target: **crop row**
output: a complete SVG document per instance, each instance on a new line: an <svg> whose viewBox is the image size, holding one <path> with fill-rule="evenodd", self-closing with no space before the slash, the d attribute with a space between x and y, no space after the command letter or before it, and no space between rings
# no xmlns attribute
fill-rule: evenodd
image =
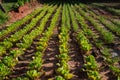
<svg viewBox="0 0 120 80"><path fill-rule="evenodd" d="M77 42L78 40L78 44L79 44L81 49L86 53L87 53L92 49L91 45L90 45L88 40L84 34L82 33L85 31L79 30L81 31L76 31L79 29L76 30L76 26L78 28L78 24L76 19L75 16L76 18L74 11L72 11L72 8L68 8L70 9L70 15L71 13L70 17L71 15L71 20L76 22L72 22L73 28L75 33L76 32L77 33L76 38ZM84 26L82 25L82 27L86 27ZM73 7L72 5L71 7ZM73 10L74 10L74 9L73 8ZM78 17L78 16L77 15L77 17Z"/></svg>
<svg viewBox="0 0 120 80"><path fill-rule="evenodd" d="M111 23L107 18L107 17L104 17L104 16L98 16L96 14L88 10L88 9L86 9L88 13L89 12L93 17L97 18L104 26L107 27L108 29L117 34L119 37L120 33L119 32L120 32L120 30L119 27L117 25L119 25L116 21L112 21ZM115 24L117 24L116 26ZM114 24L114 23L116 23ZM112 19L111 19L112 20ZM113 23L112 23L113 22Z"/></svg>
<svg viewBox="0 0 120 80"><path fill-rule="evenodd" d="M105 47L103 48L104 45L103 44L102 42L98 40L98 36L92 32L90 29L88 29L88 25L87 24L85 24L85 20L83 19L83 17L78 14L77 12L74 11L76 13L76 16L78 20L81 25L82 29L85 35L86 34L86 36L88 36L88 38L93 38L93 39L95 42L94 42L95 44L101 50L101 53L102 53L103 57L104 58L105 62L108 62L109 63L108 65L110 65L109 67L113 71L113 74L115 74L116 76L118 76L119 79L119 68L116 67L111 65L112 62L114 64L116 62L120 59L117 58L117 59L114 59L111 56L113 56L109 54L109 51L108 51L107 47ZM93 73L93 71L90 72L90 74L93 73L92 75L94 74L94 76L93 77L95 77L96 76L96 79L95 80L99 78L100 79L100 77L97 71L99 71L98 70ZM88 75L90 76L88 72ZM72 9L75 10L75 9ZM94 61L91 61L94 62ZM79 36L81 36L79 35ZM86 39L84 41L85 41ZM108 57L108 56L110 56ZM93 64L91 63L91 64ZM94 67L94 65L93 66ZM74 24L75 24L75 23ZM93 36L94 35L94 36ZM82 41L82 40L81 40ZM99 42L100 42L100 43ZM91 57L92 58L92 57ZM95 63L94 63L95 64ZM97 76L96 75L97 75ZM98 77L97 77L98 76Z"/></svg>
<svg viewBox="0 0 120 80"><path fill-rule="evenodd" d="M92 48L91 43L90 45L89 41L84 34L84 33L88 33L84 31L86 30L90 30L86 27L88 27L85 23L83 18L76 12L75 11L75 10L71 4L72 9L70 9L71 15L71 16L75 17L73 19L72 17L71 20L75 20L75 18L76 17L77 17L77 20L76 20L74 24L76 25L74 26L73 24L73 28L75 32L76 32L76 28L75 30L74 28L77 24L78 27L78 25L76 21L78 20L81 25L81 26L83 30L82 32L82 30L79 32L77 32L76 38L80 47L80 49L84 51L84 53L89 53L89 52ZM100 79L100 76L99 75L97 63L94 57L95 56L89 55L87 56L85 56L85 64L82 66L85 67L81 69L86 72L87 72L87 74L89 78L89 79L98 80ZM75 16L75 13L77 15Z"/></svg>
<svg viewBox="0 0 120 80"><path fill-rule="evenodd" d="M114 75L118 77L118 80L119 80L120 72L119 74L120 71L118 67L114 66L115 63L119 61L119 58L114 58L116 59L112 58L112 54L110 54L109 50L107 47L106 48L104 44L103 46L103 42L102 42L98 39L97 39L97 35L93 35L96 36L96 38L94 38L94 42L96 46L100 49L100 53L101 52L104 59L104 61L107 67L108 65L109 67L109 69L112 70ZM92 36L92 35L91 34L91 36Z"/></svg>
<svg viewBox="0 0 120 80"><path fill-rule="evenodd" d="M48 20L52 14L53 12L57 7L57 6L52 7L54 8L49 8L49 12L48 10L46 16L43 16L45 17L41 20L40 25L40 26L35 28L35 29L31 31L31 33L24 36L23 37L23 41L22 39L21 43L17 43L17 46L20 48L24 49L25 47L25 49L29 48L29 47L32 43L35 38L40 34L41 34L44 29L45 26Z"/></svg>
<svg viewBox="0 0 120 80"><path fill-rule="evenodd" d="M107 19L106 19L102 16L98 17L98 18L100 21L102 23L113 32L117 34L119 37L120 35L120 28L113 24L107 21Z"/></svg>
<svg viewBox="0 0 120 80"><path fill-rule="evenodd" d="M3 29L0 33L0 39L1 39L7 35L13 32L19 28L20 26L24 24L32 18L37 14L43 10L45 8L41 8L37 9L30 14L24 18L20 20L13 23L4 30ZM48 6L43 6L46 7Z"/></svg>
<svg viewBox="0 0 120 80"><path fill-rule="evenodd" d="M119 9L112 7L108 7L103 4L101 4L95 3L91 5L94 7L101 8L107 11L113 13L111 14L120 15L120 9Z"/></svg>
<svg viewBox="0 0 120 80"><path fill-rule="evenodd" d="M120 9L110 8L105 9L115 14L120 15Z"/></svg>
<svg viewBox="0 0 120 80"><path fill-rule="evenodd" d="M70 72L68 65L68 62L70 58L68 54L69 52L69 44L68 46L69 36L70 24L70 20L68 20L69 18L69 13L68 15L69 12L67 6L67 4L64 4L63 7L62 15L62 19L61 28L59 36L59 45L60 43L59 48L60 53L61 54L57 55L58 60L59 58L59 63L57 63L58 66L58 70L57 68L56 72L58 75L57 77L56 75L56 80L64 80L71 79L73 76Z"/></svg>
<svg viewBox="0 0 120 80"><path fill-rule="evenodd" d="M119 35L119 31L118 27L117 27L113 29L113 25L109 25L111 24L104 22L108 20L104 17L98 17L91 11L89 11L86 7L85 12L82 8L85 7L84 4L77 5L76 3L75 5L64 3L66 4L60 5L53 5L47 5L42 8L37 10L28 16L32 15L32 17L22 19L24 20L18 25L15 26L20 26L26 22L28 22L23 19L30 20L33 17L40 12L40 14L36 17L32 19L30 23L26 25L23 29L21 29L17 32L16 32L9 37L3 40L3 42L0 42L0 54L1 58L0 63L0 80L7 79L8 79L10 74L14 72L14 67L18 64L19 60L18 58L22 55L24 55L26 50L30 47L36 38L40 35L42 36L37 44L37 47L35 48L36 52L35 52L31 62L29 63L28 68L24 76L17 77L15 80L35 80L40 78L45 72L42 68L42 64L44 63L43 56L44 56L44 52L46 49L48 45L48 43L51 37L54 33L53 31L55 28L58 22L59 16L60 18L61 8L62 10L62 21L60 29L60 32L58 36L59 40L59 50L60 54L56 56L59 61L56 65L58 66L56 70L56 74L55 79L58 80L66 80L71 79L75 76L71 73L68 63L70 59L69 52L69 48L70 32L71 28L73 28L73 32L77 43L79 46L80 52L85 54L82 55L84 59L84 64L82 70L81 68L79 69L87 73L89 79L94 80L100 80L101 78L100 74L99 73L101 69L98 65L96 59L91 53L93 48L92 46L95 46L99 51L100 56L103 58L103 64L109 68L116 77L120 78L120 69L114 64L118 63L119 59L117 58L113 58L112 55L106 45L103 45L107 43L109 44L113 43L114 39L115 36L110 32L104 28L100 27L100 23L93 19L97 19L102 23L110 28L114 33L115 31L117 35ZM87 24L86 20L90 22L100 34L100 35L94 33L89 26L89 24ZM48 20L52 15L52 18L50 22L49 27L45 27L48 22ZM93 40L94 43L90 44L90 40ZM88 15L87 16L86 10L92 17ZM18 48L12 49L14 46ZM104 41L100 40L101 37ZM8 32L6 35L9 34ZM14 23L17 24L17 23L18 22ZM12 32L12 31L13 30L9 31Z"/></svg>
<svg viewBox="0 0 120 80"><path fill-rule="evenodd" d="M23 38L23 36L35 26L36 26L36 24L45 14L48 8L46 8L44 9L43 7L44 11L42 11L40 15L39 15L35 18L31 20L31 22L22 29L15 33L9 37L3 40L5 41L1 42L0 43L0 54L1 56L6 53L6 49L7 50L13 46L13 42L14 43L18 41Z"/></svg>
<svg viewBox="0 0 120 80"><path fill-rule="evenodd" d="M21 47L19 49L10 51L10 54L8 56L6 56L1 61L4 62L2 64L4 63L5 65L0 67L0 70L4 69L5 66L7 70L9 70L9 71L4 70L5 72L1 71L1 73L2 75L0 76L1 78L4 79L6 75L10 74L10 69L12 69L18 63L18 57L24 53L24 51L26 48L21 48ZM37 32L37 30L36 29L31 32L32 33L32 32ZM52 11L54 11L54 8L52 9ZM45 18L49 18L49 17L45 17ZM35 35L39 35L40 33ZM41 30L39 29L39 31ZM31 35L30 33L29 35ZM30 47L30 45L28 47ZM44 18L43 21L44 21ZM50 9L51 10L51 9ZM51 14L52 14L52 13ZM49 15L50 16L50 15ZM43 26L44 27L44 26ZM24 44L24 43L23 44Z"/></svg>
<svg viewBox="0 0 120 80"><path fill-rule="evenodd" d="M111 19L111 20L113 23L110 22L107 18L108 17L102 16L98 16L94 13L91 11L87 9L87 6L83 6L86 7L86 11L90 13L91 15L97 19L106 27L110 30L115 33L116 33L119 37L120 33L119 34L120 30L118 26L119 24L119 23ZM114 23L115 23L115 24L114 25ZM118 25L115 25L116 24Z"/></svg>
<svg viewBox="0 0 120 80"><path fill-rule="evenodd" d="M44 73L44 71L42 69L42 65L43 61L42 57L45 56L43 54L46 48L47 48L48 42L53 33L53 30L57 23L59 15L60 15L60 13L61 5L57 10L54 16L53 17L49 27L48 28L45 32L45 34L44 32L42 38L40 38L40 39L37 45L39 46L36 47L36 51L37 50L33 59L30 63L29 65L29 69L26 73L26 77L19 77L16 79L28 79L29 80L30 79L35 80L42 76ZM55 7L58 7L56 6L54 6L54 8L51 9L50 14L48 14L44 17L42 21L45 21L43 22L45 23L40 25L44 27L46 22L48 21L47 16L49 15L50 16L55 9Z"/></svg>
<svg viewBox="0 0 120 80"><path fill-rule="evenodd" d="M89 21L90 21L92 25L96 28L97 32L98 30L100 34L103 38L105 42L109 44L113 42L114 40L114 35L110 32L101 27L99 23L94 20L96 19L93 19L93 17L87 15L86 12L85 12L82 10L81 9L79 6L75 5L77 9L78 8L79 9L79 13L83 16Z"/></svg>
<svg viewBox="0 0 120 80"><path fill-rule="evenodd" d="M114 19L109 18L110 21L118 27L120 27L120 25L119 21L115 21Z"/></svg>

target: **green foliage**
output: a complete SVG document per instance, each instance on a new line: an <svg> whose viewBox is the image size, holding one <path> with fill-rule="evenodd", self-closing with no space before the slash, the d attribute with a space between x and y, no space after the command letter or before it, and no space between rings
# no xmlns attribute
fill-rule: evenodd
<svg viewBox="0 0 120 80"><path fill-rule="evenodd" d="M56 75L55 80L66 80L61 76L57 76Z"/></svg>
<svg viewBox="0 0 120 80"><path fill-rule="evenodd" d="M15 31L17 29L23 24L25 23L33 17L43 9L45 8L43 7L42 9L38 9L34 11L32 11L34 12L30 14L24 18L20 20L13 23L4 30L3 29L0 33L0 40L3 36L4 37L10 33Z"/></svg>
<svg viewBox="0 0 120 80"><path fill-rule="evenodd" d="M93 31L89 29L89 27L85 21L84 17L82 17L77 11L73 11L76 13L76 17L80 24L83 32L84 32L85 36L86 34L88 38L92 38L95 39L98 37L92 32ZM73 9L74 9L74 8L73 7Z"/></svg>
<svg viewBox="0 0 120 80"><path fill-rule="evenodd" d="M118 9L113 8L109 7L105 9L113 13L114 14L119 15L120 17L120 10Z"/></svg>
<svg viewBox="0 0 120 80"><path fill-rule="evenodd" d="M105 42L109 44L113 42L114 40L114 35L110 32L99 26L101 25L99 23L95 21L93 17L87 15L85 11L83 11L78 5L74 5L79 9L80 14L86 18L86 19L90 21L93 26L98 30L100 34L103 38ZM88 10L86 11L89 12L91 15L96 17L96 15L92 12Z"/></svg>
<svg viewBox="0 0 120 80"><path fill-rule="evenodd" d="M27 71L27 76L31 79L33 80L39 77L40 76L40 72L39 72L36 70L31 70Z"/></svg>
<svg viewBox="0 0 120 80"><path fill-rule="evenodd" d="M69 13L70 11L70 15L72 22L73 28L75 32L78 31L78 27L79 29L76 18L75 19L75 15L73 11L69 5L69 11L70 9Z"/></svg>
<svg viewBox="0 0 120 80"><path fill-rule="evenodd" d="M6 51L5 47L1 46L0 47L0 56L1 56L6 53Z"/></svg>
<svg viewBox="0 0 120 80"><path fill-rule="evenodd" d="M120 35L120 28L115 25L107 20L105 17L101 16L97 18L102 22L100 23L102 23L107 27L113 32L117 34L119 37Z"/></svg>
<svg viewBox="0 0 120 80"><path fill-rule="evenodd" d="M17 50L12 50L10 51L10 55L11 55L15 58L19 57L20 55L24 54L24 51L20 49L15 49Z"/></svg>
<svg viewBox="0 0 120 80"><path fill-rule="evenodd" d="M86 64L84 65L86 69L87 68L89 70L97 70L98 69L97 65L97 61L96 63L94 56L90 55L86 57L85 60L86 60Z"/></svg>
<svg viewBox="0 0 120 80"><path fill-rule="evenodd" d="M58 59L67 61L71 58L67 55L69 54L63 53L57 56Z"/></svg>
<svg viewBox="0 0 120 80"><path fill-rule="evenodd" d="M31 69L35 69L40 70L42 66L43 61L41 57L43 56L40 57L35 57L33 61L29 64L29 66Z"/></svg>
<svg viewBox="0 0 120 80"><path fill-rule="evenodd" d="M60 67L56 70L57 74L60 74L61 75L65 77L63 78L67 80L72 78L73 76L74 75L68 72L70 72L69 69L68 69L64 67Z"/></svg>
<svg viewBox="0 0 120 80"><path fill-rule="evenodd" d="M32 0L17 0L17 2L14 6L14 8L19 8L17 7L22 6L26 3L30 2Z"/></svg>
<svg viewBox="0 0 120 80"><path fill-rule="evenodd" d="M0 45L5 47L7 49L11 48L13 45L10 41L4 40L4 41L0 43Z"/></svg>
<svg viewBox="0 0 120 80"><path fill-rule="evenodd" d="M114 19L109 18L111 22L117 26L118 27L120 27L120 25L119 21L115 21Z"/></svg>
<svg viewBox="0 0 120 80"><path fill-rule="evenodd" d="M110 54L108 49L107 48L103 48L105 49L101 50L103 56L107 57L105 58L110 58L111 54Z"/></svg>
<svg viewBox="0 0 120 80"><path fill-rule="evenodd" d="M6 11L7 13L12 10L14 5L16 2L3 2L2 5ZM10 1L11 0L9 0L9 1Z"/></svg>
<svg viewBox="0 0 120 80"><path fill-rule="evenodd" d="M42 18L44 19L40 22L44 22L43 21L45 22L39 25L41 26L39 26L35 29L31 31L31 33L23 36L23 40L22 43L18 43L17 46L23 49L27 49L32 43L34 39L35 38L40 34L41 34L43 30L48 18L49 18L52 13L48 14L44 17L46 18ZM41 14L31 21L31 23L23 30L25 31L21 33L22 35L26 33L27 31L28 29L28 31L34 27L39 19L41 19L45 14L47 10L46 8L42 13L41 11ZM51 10L53 11L55 7ZM14 38L15 37L11 38L14 39ZM22 29L21 31L23 31ZM45 21L45 19L46 19L46 20ZM15 36L16 36L16 35L15 34ZM20 36L20 38L21 38L21 37Z"/></svg>
<svg viewBox="0 0 120 80"><path fill-rule="evenodd" d="M87 73L89 77L89 79L94 80L101 80L99 75L98 71L95 71L89 70L89 72Z"/></svg>
<svg viewBox="0 0 120 80"><path fill-rule="evenodd" d="M18 57L25 53L23 51L30 47L36 37L38 36L42 34L42 37L39 40L38 46L36 47L37 52L35 53L34 57L31 58L34 59L30 62L28 70L25 77L19 77L14 80L35 80L42 76L42 68L43 60L42 58L44 54L43 54L47 46L50 39L53 34L53 31L56 26L57 22L61 12L61 6L62 8L61 4L57 9L57 6L44 7L43 11L41 11L40 15L37 15L37 17L32 19L31 22L22 29L17 32L1 42L0 43L0 55L2 55L7 52L5 51L10 48L9 52L10 50L10 54L4 57L3 58L1 62L0 60L0 78L1 80L5 79L6 76L10 74L10 67L11 69L17 64L18 60ZM92 46L87 38L94 38L94 41L97 43L95 43L102 53L102 56L103 54L105 60L109 65L109 67L113 72L119 79L120 73L119 68L112 66L110 66L114 64L114 60L110 60L113 59L109 56L112 56L107 52L109 52L107 48L104 48L102 47L103 43L99 42L100 41L95 38L97 38L96 36L94 37L94 35L90 29L87 28L90 26L86 25L84 18L79 14L73 10L72 12L72 6L65 4L63 4L62 22L60 30L59 39L59 50L60 54L56 56L59 60L59 63L55 64L59 67L56 70L56 72L58 76L55 77L56 80L68 80L72 79L74 75L69 72L71 72L69 68L68 61L70 60L70 56L68 55L69 51L69 43L70 35L69 35L71 23L70 22L70 18L71 18L74 29L74 33L75 31L77 33L76 40L77 38L79 45L80 43L80 48L86 52L91 50L92 48ZM97 63L94 56L90 55L89 55L85 57L86 64L85 62L84 67L84 71L86 71L88 76L90 80L100 80L100 77L98 69ZM28 17L11 25L7 29L0 32L1 38L10 33L14 31L20 27L18 26L20 26L26 22L25 20L28 20L32 18L36 14L34 14ZM101 34L105 40L106 41L109 43L112 43L113 41L113 35L110 33L106 34L104 29L100 28L99 29L99 24L96 24L92 17L87 17L90 22L91 20L91 22ZM52 19L50 24L44 32L43 35L42 33L46 24L47 24L48 20L50 17L51 15L52 17ZM20 40L20 43L17 43L17 45L18 49L12 50L10 49L13 45L13 43L15 43ZM82 31L78 32L78 27L77 20L80 22ZM41 19L40 25L34 29L32 29L36 26L37 22ZM82 15L86 16L84 12L80 11ZM56 13L53 15L52 15L56 7ZM20 2L21 6L23 3ZM78 19L76 20L75 16ZM36 13L37 14L39 11L36 12ZM18 0L21 1L23 0ZM47 11L47 15L46 13Z"/></svg>
<svg viewBox="0 0 120 80"><path fill-rule="evenodd" d="M58 79L63 80L65 80L63 79L67 80L72 78L73 76L73 74L71 74L69 68L68 69L68 64L67 63L70 58L68 55L68 50L69 52L68 47L69 35L70 25L70 21L69 20L67 22L65 15L64 17L64 13L67 17L67 19L69 19L69 17L67 15L69 14L68 10L67 5L64 4L63 9L62 22L61 27L61 31L59 35L59 38L60 42L59 40L60 45L59 48L60 54L58 55L57 56L58 59L60 60L59 63L56 64L59 66L57 70L56 71L57 74L62 76L60 77L59 75L56 79L60 80Z"/></svg>
<svg viewBox="0 0 120 80"><path fill-rule="evenodd" d="M89 44L89 42L87 38L85 36L82 31L78 33L77 38L78 41L81 46L81 49L85 51L86 52L91 50L92 48L91 44Z"/></svg>
<svg viewBox="0 0 120 80"><path fill-rule="evenodd" d="M93 55L90 55L85 57L86 63L87 64L84 64L85 69L86 67L85 71L87 71L87 76L88 74L89 79L94 80L100 80L100 76L98 72L98 68L97 63ZM83 68L83 70L84 70L84 69Z"/></svg>
<svg viewBox="0 0 120 80"><path fill-rule="evenodd" d="M0 61L0 78L1 80L5 79L5 76L9 75L11 72L9 68L4 64Z"/></svg>
<svg viewBox="0 0 120 80"><path fill-rule="evenodd" d="M4 61L2 62L10 68L14 67L18 61L19 60L14 59L14 57L12 56L5 56L2 61Z"/></svg>
<svg viewBox="0 0 120 80"><path fill-rule="evenodd" d="M0 25L1 25L7 21L8 20L8 16L5 12L4 14L0 9Z"/></svg>
<svg viewBox="0 0 120 80"><path fill-rule="evenodd" d="M41 68L42 66L43 61L42 58L43 55L42 54L45 50L48 44L47 44L50 38L53 33L51 32L53 31L58 19L57 19L59 16L61 7L60 6L57 10L57 11L54 16L53 15L52 21L49 28L47 29L43 35L43 36L39 41L37 49L37 53L36 51L34 58L33 56L33 61L29 64L29 68L33 70L31 70L27 71L27 76L31 77L29 78L32 79L36 79L42 75L43 74L42 71L43 72ZM43 18L41 22L44 22L38 27L40 28L37 28L33 31L31 32L29 36L25 37L23 37L27 40L31 40L32 43L32 39L36 38L33 36L38 36L38 32L40 34L44 28L45 25L49 17L50 17L54 10L57 6L52 7L54 8L50 8L51 12L50 10L50 13L49 13ZM26 45L27 42L24 41ZM39 72L40 70L41 72L41 73ZM34 32L35 30L35 34ZM30 38L27 38L28 37Z"/></svg>
<svg viewBox="0 0 120 80"><path fill-rule="evenodd" d="M109 66L109 67L118 78L118 80L119 80L120 74L120 68L113 66Z"/></svg>

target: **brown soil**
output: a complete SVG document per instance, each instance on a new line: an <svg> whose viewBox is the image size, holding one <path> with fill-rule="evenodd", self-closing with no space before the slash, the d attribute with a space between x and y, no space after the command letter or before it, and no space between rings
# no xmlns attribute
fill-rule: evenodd
<svg viewBox="0 0 120 80"><path fill-rule="evenodd" d="M82 66L83 68L84 61L82 53L81 54L80 49L78 44L75 39L75 35L74 37L72 32L70 36L70 39L71 37L69 44L69 55L71 59L68 61L68 63L71 73L75 76L70 80L83 80L87 79L87 74L82 71L81 70Z"/></svg>
<svg viewBox="0 0 120 80"><path fill-rule="evenodd" d="M56 56L57 55L59 54L59 46L58 48L59 44L58 37L58 31L56 27L54 30L54 33L50 39L49 43L48 41L48 46L44 53L44 57L43 58L44 62L42 66L44 71L45 71L45 75L41 77L41 80L48 80L49 78L53 78L57 75L56 74L55 70L57 69L57 65L56 65L58 62L58 60Z"/></svg>
<svg viewBox="0 0 120 80"><path fill-rule="evenodd" d="M10 15L9 21L7 23L15 22L16 21L21 19L29 14L34 10L37 8L43 6L37 2L32 2L30 3L26 3L25 5L21 6L18 8L18 12L12 11L9 12L9 17Z"/></svg>
<svg viewBox="0 0 120 80"><path fill-rule="evenodd" d="M112 51L117 54L119 55L120 51L120 47L119 44L120 44L119 40L120 40L118 35L114 32L113 32L107 27L103 24L99 22L99 20L95 20L98 22L100 23L98 24L102 25L100 26L106 29L107 31L112 32L115 38L114 43L110 45L106 45L110 48L113 49ZM91 9L90 10L94 12L97 16L99 15L103 15L102 12L97 9L96 10L95 12L91 6ZM106 17L108 17L108 16L111 17L113 16L111 15L108 14L104 15ZM90 26L91 30L96 31L98 30L93 30L94 27L92 26ZM108 20L107 21L107 22L111 24L113 23ZM91 23L89 22L86 23L89 25L91 25ZM101 38L102 40L102 36L100 36ZM107 11L106 13L108 13ZM109 15L107 16L105 15ZM95 17L94 19L96 19ZM100 35L99 33L98 35ZM102 9L101 8L101 10L102 10ZM99 12L96 12L97 11ZM105 11L104 10L104 12L105 12ZM96 32L95 33L96 35Z"/></svg>
<svg viewBox="0 0 120 80"><path fill-rule="evenodd" d="M48 80L49 78L53 78L57 75L55 71L56 69L57 71L57 67L56 63L58 63L58 59L57 59L56 55L59 55L59 41L58 37L59 33L58 26L61 26L59 25L54 29L53 33L54 33L50 39L48 43L48 46L45 51L44 54L43 58L44 62L42 66L42 67L45 72L44 76L41 77L40 80ZM71 73L75 74L74 75L74 77L70 80L88 80L87 76L85 72L81 71L82 66L83 68L84 60L83 55L81 51L77 42L76 41L74 34L75 33L71 30L70 38L69 43L69 55L71 59L68 62ZM9 77L9 79L14 78L21 76L25 76L26 72L29 70L28 67L29 63L34 59L31 58L35 55L34 54L36 51L37 42L40 40L38 39L42 36L39 36L39 37L35 39L31 47L25 51L25 55L24 53L20 58L19 56L19 61L17 65L13 68L13 73L7 77ZM91 44L93 45L92 54L93 55L95 56L98 66L100 69L99 71L102 78L102 80L113 80L115 79L108 68L109 67L105 67L105 63L103 59L102 57L101 59L101 54L99 50L94 44L94 41L91 39L89 39ZM32 12L32 9L30 9L30 4L25 4L25 5L19 8L19 12L14 12L13 10L13 14L11 11L11 14L13 17L12 16L11 21L15 21L20 19L31 12ZM98 39L102 39L99 32L89 23L90 22L86 20L86 22L91 30L97 35L98 35ZM45 29L46 30L50 23L50 21L47 22ZM61 23L61 17L59 23L60 25ZM35 8L34 6L33 11ZM108 44L107 46L109 46ZM29 12L26 12L27 11ZM51 21L51 18L50 19ZM117 48L117 45L116 46Z"/></svg>
<svg viewBox="0 0 120 80"><path fill-rule="evenodd" d="M25 51L25 53L18 58L19 60L18 64L13 68L13 73L10 75L9 76L10 80L12 78L16 78L21 76L25 76L27 71L29 70L28 67L29 67L29 63L32 61L36 51L37 43L38 43L41 36L40 34L33 42L29 48ZM18 42L14 43L15 45L11 48L13 49L17 48L16 43L20 43L21 41L20 39ZM37 26L41 23L39 21L36 26ZM30 32L30 31L29 30L29 32Z"/></svg>
<svg viewBox="0 0 120 80"><path fill-rule="evenodd" d="M32 47L25 51L25 54L24 54L19 57L19 61L17 65L13 68L13 73L9 76L10 80L12 78L17 78L17 77L25 75L26 71L28 70L28 66L31 61L33 56L34 56L35 48L31 46Z"/></svg>

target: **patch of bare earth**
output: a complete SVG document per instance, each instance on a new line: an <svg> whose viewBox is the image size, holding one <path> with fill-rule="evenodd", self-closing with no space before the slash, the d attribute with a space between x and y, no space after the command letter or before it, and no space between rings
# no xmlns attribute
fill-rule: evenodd
<svg viewBox="0 0 120 80"><path fill-rule="evenodd" d="M48 46L44 53L44 57L43 58L44 62L42 66L44 71L45 71L45 75L41 77L41 80L48 80L50 78L54 78L56 75L55 70L57 69L57 65L56 65L58 62L58 60L56 56L57 55L59 54L59 46L58 48L59 44L58 35L58 31L56 27L53 32L54 33L50 39L48 43Z"/></svg>
<svg viewBox="0 0 120 80"><path fill-rule="evenodd" d="M29 14L34 10L37 8L41 7L43 5L41 5L37 2L30 2L32 3L27 3L22 6L21 5L18 9L18 12L12 11L9 12L10 19L9 20L7 23L9 23L14 22L23 18Z"/></svg>
<svg viewBox="0 0 120 80"><path fill-rule="evenodd" d="M72 33L70 35L69 47L69 51L70 61L69 59L68 63L71 73L75 76L70 80L85 80L87 78L85 73L82 71L81 70L82 66L83 67L84 62L82 54L80 51L79 45L77 43L75 39L75 35L74 37Z"/></svg>

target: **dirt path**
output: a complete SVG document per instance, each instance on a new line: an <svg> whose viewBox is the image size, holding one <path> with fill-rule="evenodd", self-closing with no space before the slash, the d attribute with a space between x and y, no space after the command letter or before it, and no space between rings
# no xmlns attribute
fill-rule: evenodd
<svg viewBox="0 0 120 80"><path fill-rule="evenodd" d="M56 74L55 71L57 68L56 62L57 64L58 62L58 60L56 56L57 55L59 54L59 49L58 45L59 47L58 33L58 31L56 27L54 30L54 33L50 39L48 43L48 46L44 53L44 57L43 58L44 62L42 67L43 67L44 72L45 70L45 74L42 78L41 76L41 80L48 80L50 78L54 78Z"/></svg>
<svg viewBox="0 0 120 80"><path fill-rule="evenodd" d="M86 79L86 74L80 71L80 70L83 66L84 63L83 60L84 62L82 54L80 51L80 49L78 44L75 40L75 36L74 38L73 33L72 31L70 35L70 38L69 47L70 45L69 50L69 55L71 59L68 61L68 63L71 73L73 73L74 77L73 76L72 80L82 80ZM81 76L81 74L82 74L82 75Z"/></svg>

